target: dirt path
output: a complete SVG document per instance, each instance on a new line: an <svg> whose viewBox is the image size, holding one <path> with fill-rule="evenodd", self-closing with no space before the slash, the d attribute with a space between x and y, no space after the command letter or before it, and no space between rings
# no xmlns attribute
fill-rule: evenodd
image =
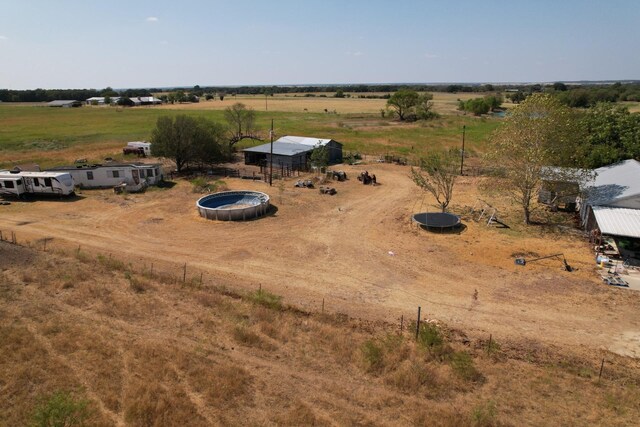
<svg viewBox="0 0 640 427"><path fill-rule="evenodd" d="M175 272L183 262L206 273L206 279L252 289L259 286L286 297L287 302L319 310L323 297L328 310L391 321L403 315L412 319L419 304L427 317L439 319L477 335L492 334L503 339L540 340L560 345L618 349L618 341L623 340L627 354L638 353L637 340L624 338L640 328L637 315L639 296L606 288L595 281L589 249L583 241L570 237L526 238L470 222L462 235L436 235L415 228L409 221L410 213L428 205L410 180L407 168L390 165L368 165L369 172L377 174L381 186L363 186L354 178L365 166L344 167L351 180L336 184L337 196L320 196L316 190L294 189L289 181L283 190L255 182L227 180L232 189L254 189L268 192L279 211L273 216L245 223L209 222L198 217L194 205L199 195L191 193L189 183L181 182L173 189L123 197L100 191L85 192L82 199L72 202L44 201L16 203L2 209L0 229L16 231L20 240L52 237L51 246L81 247L86 254L110 253L136 263L173 266ZM513 265L512 253L520 251L543 253L564 252L580 270L569 274L553 263L517 270ZM477 195L476 183L468 178L459 183L455 201L459 205L472 205Z"/></svg>

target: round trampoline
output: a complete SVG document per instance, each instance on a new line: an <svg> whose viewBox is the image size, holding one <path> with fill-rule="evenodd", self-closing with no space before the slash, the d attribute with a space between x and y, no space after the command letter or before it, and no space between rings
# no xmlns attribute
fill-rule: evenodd
<svg viewBox="0 0 640 427"><path fill-rule="evenodd" d="M255 191L226 191L208 195L201 198L197 201L196 205L200 215L206 219L226 221L239 221L257 218L265 215L268 211L270 204L270 200L268 195L264 193Z"/></svg>
<svg viewBox="0 0 640 427"><path fill-rule="evenodd" d="M455 229L461 225L460 218L456 215L450 213L435 212L431 213L418 213L413 215L413 220L424 228L431 231L441 231L439 232L449 231Z"/></svg>

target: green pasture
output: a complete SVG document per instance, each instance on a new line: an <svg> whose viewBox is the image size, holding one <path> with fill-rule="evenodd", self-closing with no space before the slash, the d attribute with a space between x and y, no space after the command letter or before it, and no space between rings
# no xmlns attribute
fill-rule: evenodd
<svg viewBox="0 0 640 427"><path fill-rule="evenodd" d="M23 161L33 161L48 167L47 154L55 151L68 152L67 161L82 155L83 150L114 149L128 141L149 139L158 117L165 115L187 114L224 122L223 112L219 110L163 109L153 108L79 108L65 109L35 106L0 105L0 167L9 166L12 158L18 157ZM430 151L460 146L462 138L462 126L466 125L466 147L472 155L486 151L489 134L500 124L500 119L478 118L468 116L446 115L432 121L401 124L374 114L339 114L272 112L257 112L257 127L265 137L272 118L277 136L291 135L312 136L335 139L343 143L345 150L371 154L389 154L420 157ZM256 145L257 141L244 141L237 148Z"/></svg>

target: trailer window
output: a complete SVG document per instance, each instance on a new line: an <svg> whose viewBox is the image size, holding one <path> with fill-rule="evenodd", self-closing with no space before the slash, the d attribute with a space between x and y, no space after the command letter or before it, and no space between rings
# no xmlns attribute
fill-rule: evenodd
<svg viewBox="0 0 640 427"><path fill-rule="evenodd" d="M8 188L14 188L14 183L11 181L5 181L5 187Z"/></svg>
<svg viewBox="0 0 640 427"><path fill-rule="evenodd" d="M36 177L33 178L34 186L40 186L39 181L40 180Z"/></svg>
<svg viewBox="0 0 640 427"><path fill-rule="evenodd" d="M113 178L119 178L119 171L115 170L111 172L113 173L112 174Z"/></svg>
<svg viewBox="0 0 640 427"><path fill-rule="evenodd" d="M148 176L153 177L154 175L153 169L149 169L148 172Z"/></svg>
<svg viewBox="0 0 640 427"><path fill-rule="evenodd" d="M44 178L44 183L46 187L52 187L52 183L51 178Z"/></svg>
<svg viewBox="0 0 640 427"><path fill-rule="evenodd" d="M92 180L94 179L93 172L91 171L87 171L87 178L88 180Z"/></svg>

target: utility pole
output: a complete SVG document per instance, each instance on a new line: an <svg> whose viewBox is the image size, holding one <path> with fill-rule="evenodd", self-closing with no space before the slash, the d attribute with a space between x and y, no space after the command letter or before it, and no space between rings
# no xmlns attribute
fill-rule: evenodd
<svg viewBox="0 0 640 427"><path fill-rule="evenodd" d="M272 185L273 171L273 119L271 120L270 139L270 172L269 183L271 187Z"/></svg>
<svg viewBox="0 0 640 427"><path fill-rule="evenodd" d="M464 161L465 145L465 135L466 127L467 126L463 125L463 129L462 144L461 158L460 175L463 176L463 165Z"/></svg>

